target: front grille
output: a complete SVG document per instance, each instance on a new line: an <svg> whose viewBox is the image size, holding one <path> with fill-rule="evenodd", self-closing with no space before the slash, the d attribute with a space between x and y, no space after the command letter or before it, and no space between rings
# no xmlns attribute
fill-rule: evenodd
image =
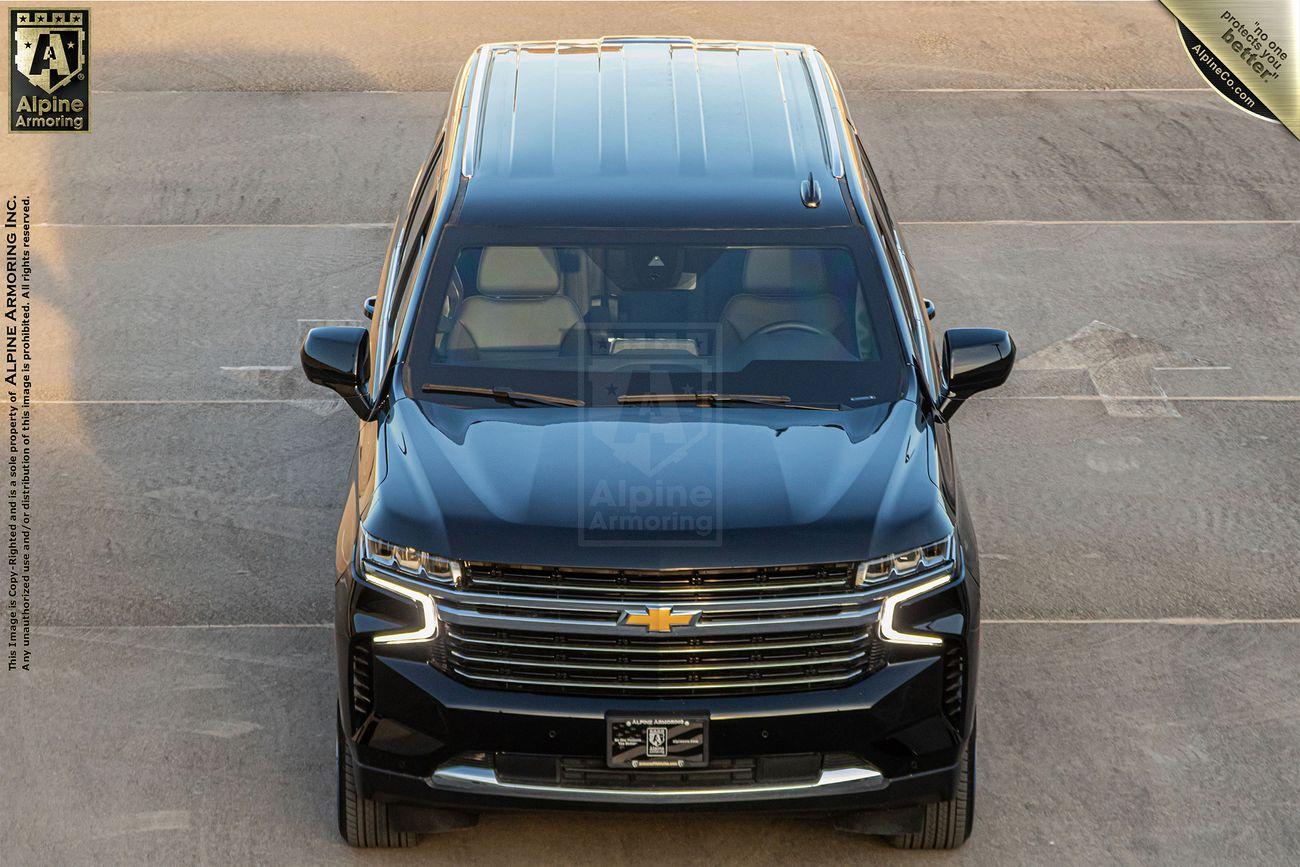
<svg viewBox="0 0 1300 867"><path fill-rule="evenodd" d="M747 568L639 570L524 566L467 561L456 586L431 586L441 627L427 657L429 664L468 685L489 689L602 697L647 696L665 699L831 690L847 686L887 665L886 647L876 634L882 599L901 585L931 579L949 566L940 566L902 581L857 591L852 585L855 564L843 563Z"/></svg>
<svg viewBox="0 0 1300 867"><path fill-rule="evenodd" d="M713 760L706 768L670 771L634 771L608 768L599 760L577 760L569 759L560 761L559 785L587 788L625 789L688 788L730 787L755 784L756 761L752 759Z"/></svg>
<svg viewBox="0 0 1300 867"><path fill-rule="evenodd" d="M718 600L780 598L833 595L851 591L856 563L839 563L751 568L656 570L595 569L467 562L463 564L464 588L479 593L559 599L581 599L614 602L634 601L669 604Z"/></svg>
<svg viewBox="0 0 1300 867"><path fill-rule="evenodd" d="M470 682L495 688L527 691L611 695L732 695L834 688L853 681L882 664L871 625L774 633L708 635L688 638L583 634L498 629L449 624L446 633L447 665L451 673Z"/></svg>

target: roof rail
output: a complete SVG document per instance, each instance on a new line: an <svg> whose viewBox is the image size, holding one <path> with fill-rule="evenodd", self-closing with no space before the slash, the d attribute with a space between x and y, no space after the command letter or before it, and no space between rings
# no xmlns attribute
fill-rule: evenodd
<svg viewBox="0 0 1300 867"><path fill-rule="evenodd" d="M481 118L483 107L483 96L486 90L486 78L492 58L492 52L488 45L479 46L472 82L469 86L471 90L465 140L463 147L461 173L464 178L472 178L479 153Z"/></svg>
<svg viewBox="0 0 1300 867"><path fill-rule="evenodd" d="M596 41L600 44L643 43L671 43L694 44L695 40L691 37L683 36L653 35L616 35L602 37Z"/></svg>
<svg viewBox="0 0 1300 867"><path fill-rule="evenodd" d="M806 45L801 52L803 62L812 82L817 99L819 122L832 174L837 180L845 176L844 164L839 137L831 125L833 115L830 97L830 88L814 48Z"/></svg>

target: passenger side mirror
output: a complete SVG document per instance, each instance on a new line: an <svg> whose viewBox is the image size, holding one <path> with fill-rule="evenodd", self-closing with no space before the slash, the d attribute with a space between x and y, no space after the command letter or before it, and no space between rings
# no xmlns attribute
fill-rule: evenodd
<svg viewBox="0 0 1300 867"><path fill-rule="evenodd" d="M367 320L373 319L373 317L377 303L377 295L373 295L364 300L362 307L362 311Z"/></svg>
<svg viewBox="0 0 1300 867"><path fill-rule="evenodd" d="M963 402L975 393L1000 386L1005 382L1013 367L1016 352L1015 343L1006 331L999 329L975 328L958 328L945 331L942 365L945 387L940 403L940 413L947 420Z"/></svg>
<svg viewBox="0 0 1300 867"><path fill-rule="evenodd" d="M362 418L367 418L372 407L364 392L364 383L369 371L369 346L367 330L359 327L323 326L309 329L301 349L301 364L308 380L314 383L331 389L343 397L349 406Z"/></svg>
<svg viewBox="0 0 1300 867"><path fill-rule="evenodd" d="M934 304L929 298L922 299L927 319L932 321L936 315L936 309Z"/></svg>

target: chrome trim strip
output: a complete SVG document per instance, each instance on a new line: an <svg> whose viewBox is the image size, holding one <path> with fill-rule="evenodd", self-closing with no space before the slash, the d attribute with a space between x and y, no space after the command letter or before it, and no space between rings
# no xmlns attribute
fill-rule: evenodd
<svg viewBox="0 0 1300 867"><path fill-rule="evenodd" d="M458 608L449 601L438 600L439 619L451 624L523 631L534 631L552 633L558 629L573 634L599 635L607 637L655 636L638 627L630 627L616 623L617 612L610 612L607 620L568 619L553 617L517 617L497 612L485 613L469 608ZM676 634L679 638L790 632L806 632L808 628L850 628L856 625L866 627L878 617L879 606L874 606L819 616L783 617L776 613L772 616L758 619L729 620L718 622L701 621L690 627L681 627L664 636Z"/></svg>
<svg viewBox="0 0 1300 867"><path fill-rule="evenodd" d="M669 600L651 598L630 598L622 600L589 599L574 597L558 598L489 593L475 593L472 586L464 590L457 590L450 594L457 604L554 610L607 612L616 614L627 608L661 605ZM729 612L746 611L760 612L851 605L872 605L878 601L876 588L869 593L848 591L844 593L805 597L782 596L764 599L716 599L680 600L682 604L706 613L712 610ZM451 591L451 588L429 585L431 590Z"/></svg>
<svg viewBox="0 0 1300 867"><path fill-rule="evenodd" d="M451 765L437 769L430 780L431 785L471 792L506 794L514 792L524 795L561 799L651 803L698 798L704 800L756 800L797 795L815 796L873 790L884 787L887 783L881 772L873 768L847 768L822 771L817 781L805 783L671 789L613 789L501 782L494 769L463 765Z"/></svg>
<svg viewBox="0 0 1300 867"><path fill-rule="evenodd" d="M662 672L670 673L718 670L725 671L838 665L855 663L865 658L865 652L859 652L845 656L802 658L776 661L746 662L737 661L703 664L638 664L634 662L616 664L557 662L512 658L488 658L466 654L453 648L450 654L465 662L502 666L550 669L614 671L652 674ZM767 681L753 681L759 686Z"/></svg>
<svg viewBox="0 0 1300 867"><path fill-rule="evenodd" d="M849 582L843 579L784 584L752 584L711 587L707 585L657 588L641 587L566 586L562 584L549 584L479 578L472 579L471 587L504 587L538 591L567 592L575 594L567 598L581 598L580 594L624 594L635 600L634 594L645 594L649 596L695 594L701 597L711 594L739 594L785 590L802 590L821 587L842 587L848 592ZM811 594L807 598L814 601L826 598L832 594L823 595ZM540 596L536 598L547 599L551 597ZM704 597L698 601L710 601Z"/></svg>
<svg viewBox="0 0 1300 867"><path fill-rule="evenodd" d="M471 590L453 591L448 587L426 585L433 596L441 596L439 603L478 607L520 608L532 611L587 613L600 613L616 618L624 609L662 605L669 600L643 599L611 600L599 599L526 597L513 595L476 593ZM807 598L777 597L769 599L692 600L679 603L706 615L713 612L726 613L750 612L756 615L773 612L819 608L833 609L848 606L874 606L880 601L875 594L854 594L847 593Z"/></svg>
<svg viewBox="0 0 1300 867"><path fill-rule="evenodd" d="M539 679L510 678L491 676L474 675L458 667L452 667L456 674L467 679L485 683L589 689L609 689L627 691L661 691L746 689L797 686L804 686L817 683L835 683L856 679L865 672L865 668L858 668L843 674L769 680L714 681L670 683L664 684L619 682L608 683Z"/></svg>
<svg viewBox="0 0 1300 867"><path fill-rule="evenodd" d="M836 639L809 639L805 641L766 642L760 644L708 645L688 647L629 647L521 642L494 639L472 638L457 634L453 627L448 633L453 641L488 646L555 651L560 650L581 653L610 653L625 656L636 654L685 654L696 655L733 652L748 653L756 651L796 649L860 643L869 639L871 635L870 630L864 630L856 636Z"/></svg>

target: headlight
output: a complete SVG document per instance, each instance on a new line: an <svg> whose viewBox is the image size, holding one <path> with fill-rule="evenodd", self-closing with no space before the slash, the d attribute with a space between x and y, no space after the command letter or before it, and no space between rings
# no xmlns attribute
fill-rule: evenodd
<svg viewBox="0 0 1300 867"><path fill-rule="evenodd" d="M450 585L459 585L461 577L461 568L458 562L411 547L396 546L363 532L363 560L389 568L412 577Z"/></svg>
<svg viewBox="0 0 1300 867"><path fill-rule="evenodd" d="M413 630L376 634L373 639L377 643L393 644L423 642L437 637L439 622L435 602L429 595L379 575L366 571L363 579L368 583L414 602L420 607L423 621L421 626Z"/></svg>
<svg viewBox="0 0 1300 867"><path fill-rule="evenodd" d="M953 535L949 536L937 542L901 553L860 563L857 569L855 583L858 588L879 584L903 578L940 565L952 559Z"/></svg>
<svg viewBox="0 0 1300 867"><path fill-rule="evenodd" d="M882 639L889 642L913 645L935 646L943 644L943 639L936 635L905 632L898 630L894 623L895 612L900 604L938 588L949 582L952 578L952 574L945 574L886 597L882 604L879 625L880 634Z"/></svg>

